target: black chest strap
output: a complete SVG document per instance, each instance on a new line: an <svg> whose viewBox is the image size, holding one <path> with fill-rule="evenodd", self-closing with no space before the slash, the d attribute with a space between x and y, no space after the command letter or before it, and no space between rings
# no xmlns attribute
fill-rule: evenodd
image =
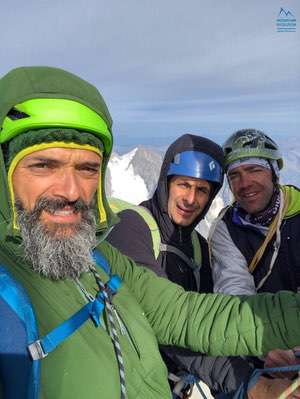
<svg viewBox="0 0 300 399"><path fill-rule="evenodd" d="M200 291L200 264L196 264L194 260L189 258L188 256L184 254L181 250L174 246L167 244L160 243L160 251L163 252L170 252L174 254L175 254L182 259L189 268L193 271L194 277L196 281L197 290Z"/></svg>

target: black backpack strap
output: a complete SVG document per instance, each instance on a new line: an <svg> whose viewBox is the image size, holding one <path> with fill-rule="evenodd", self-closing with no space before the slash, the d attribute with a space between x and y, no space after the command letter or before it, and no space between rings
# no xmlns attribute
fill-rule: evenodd
<svg viewBox="0 0 300 399"><path fill-rule="evenodd" d="M197 289L199 292L200 288L200 272L199 274L200 269L200 265L198 265L191 259L181 251L181 250L174 246L166 244L160 243L160 251L163 252L170 252L175 254L183 260L190 269L192 269L196 283Z"/></svg>

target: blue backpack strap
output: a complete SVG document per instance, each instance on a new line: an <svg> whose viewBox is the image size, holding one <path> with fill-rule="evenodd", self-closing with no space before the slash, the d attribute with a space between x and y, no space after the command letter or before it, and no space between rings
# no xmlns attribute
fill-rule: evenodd
<svg viewBox="0 0 300 399"><path fill-rule="evenodd" d="M32 399L37 399L39 395L40 371L40 362L32 362L28 355L27 347L29 343L37 339L38 335L37 325L35 315L29 298L23 287L17 282L4 266L0 266L0 313L1 317L0 330L0 376L3 387L5 399L17 399L21 398Z"/></svg>
<svg viewBox="0 0 300 399"><path fill-rule="evenodd" d="M111 276L111 270L108 262L106 259L99 251L95 250L93 252L93 257L98 267L101 267L108 276Z"/></svg>
<svg viewBox="0 0 300 399"><path fill-rule="evenodd" d="M59 345L70 336L85 323L88 319L92 318L97 328L100 324L100 316L104 308L104 304L101 298L97 297L94 301L90 302L85 305L68 319L59 325L44 337L32 343L28 348L30 353L33 360L37 360L41 359L45 357L51 352Z"/></svg>
<svg viewBox="0 0 300 399"><path fill-rule="evenodd" d="M0 265L0 313L1 317L0 330L0 376L3 387L5 399L38 399L39 395L40 371L40 360L53 350L85 323L88 319L92 319L97 327L100 325L100 317L104 308L104 303L102 294L98 293L95 300L85 305L67 320L59 325L42 339L38 339L38 332L36 318L29 297L24 289L11 275L6 268ZM109 264L103 255L95 251L94 256L97 265L101 267L110 278L106 284L111 294L115 294L121 285L121 279L116 275L111 276ZM31 356L31 360L28 354L28 350ZM13 336L10 331L14 331Z"/></svg>
<svg viewBox="0 0 300 399"><path fill-rule="evenodd" d="M45 336L43 338L36 340L30 344L28 348L33 360L39 360L44 358L85 323L87 320L92 319L96 327L97 327L101 324L100 317L105 307L104 302L103 294L99 291L96 298L92 301L83 306L80 310L75 313L69 318L55 328ZM121 285L121 280L119 276L113 275L106 284L110 294L114 295L118 290ZM101 266L106 273L110 276L110 268L108 262L100 252L96 251L93 254L98 266Z"/></svg>

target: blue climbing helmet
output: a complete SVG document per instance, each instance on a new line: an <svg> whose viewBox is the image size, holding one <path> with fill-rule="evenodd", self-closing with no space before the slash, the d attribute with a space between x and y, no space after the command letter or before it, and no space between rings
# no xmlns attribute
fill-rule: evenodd
<svg viewBox="0 0 300 399"><path fill-rule="evenodd" d="M212 188L208 203L195 223L198 223L205 215L215 197L222 186L224 177L223 167L224 157L222 147L208 138L193 134L184 134L172 143L167 150L164 157L158 182L154 195L158 204L164 213L168 213L169 184L172 175L192 177L208 181Z"/></svg>
<svg viewBox="0 0 300 399"><path fill-rule="evenodd" d="M173 160L170 165L167 176L176 175L192 177L201 179L206 180L213 183L219 187L222 186L223 180L223 169L221 165L217 160L207 153L193 150L189 150L191 151L186 151L176 154Z"/></svg>
<svg viewBox="0 0 300 399"><path fill-rule="evenodd" d="M201 219L203 219L207 212L212 202L223 185L224 175L223 165L224 157L222 148L216 143L207 138L195 135L185 134L178 139L169 147L165 159L165 163L169 162L169 166L166 173L168 178L173 175L186 176L200 179L208 181L210 184L212 189L207 203L201 214Z"/></svg>

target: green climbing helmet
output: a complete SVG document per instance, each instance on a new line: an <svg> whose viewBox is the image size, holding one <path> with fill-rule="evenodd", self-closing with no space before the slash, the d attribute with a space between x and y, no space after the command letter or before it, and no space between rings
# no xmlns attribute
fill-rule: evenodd
<svg viewBox="0 0 300 399"><path fill-rule="evenodd" d="M68 128L93 134L103 142L105 152L109 155L111 151L113 139L111 134L112 120L103 98L97 88L72 73L59 68L43 66L16 67L0 79L0 144L7 142L18 135L29 131L53 128L59 131Z"/></svg>
<svg viewBox="0 0 300 399"><path fill-rule="evenodd" d="M283 161L282 156L277 145L273 140L260 130L252 129L244 129L236 132L230 136L223 146L223 149L225 157L225 168L227 169L230 164L240 159L245 158L256 157L269 159L277 161L279 169L283 168Z"/></svg>
<svg viewBox="0 0 300 399"><path fill-rule="evenodd" d="M106 153L110 153L112 146L112 135L105 122L100 115L85 105L76 101L62 98L35 98L27 100L16 105L11 109L3 120L0 132L0 142L1 144L10 140L19 134L33 129L37 129L53 127L64 128L72 128L91 133L98 137L103 142L104 148Z"/></svg>

